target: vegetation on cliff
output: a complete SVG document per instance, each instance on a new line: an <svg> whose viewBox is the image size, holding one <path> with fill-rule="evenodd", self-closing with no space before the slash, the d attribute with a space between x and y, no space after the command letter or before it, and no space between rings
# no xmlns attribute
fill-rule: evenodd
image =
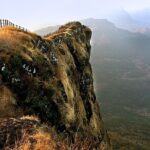
<svg viewBox="0 0 150 150"><path fill-rule="evenodd" d="M110 149L110 143L100 115L98 102L96 100L93 85L93 78L91 66L89 62L91 46L90 47L91 30L87 27L78 22L72 22L62 26L61 26L57 32L48 35L43 38L33 33L24 32L21 30L11 27L7 27L0 29L0 89L1 87L0 95L1 97L0 102L2 109L0 109L0 118L1 120L5 119L0 126L10 123L7 132L1 132L4 137L0 140L1 148L8 147L15 148L15 141L8 145L5 143L8 143L6 134L8 133L9 136L17 130L19 125L19 131L26 128L23 125L25 121L20 120L23 116L30 115L38 116L40 121L38 127L34 126L38 123L31 119L26 121L34 125L32 129L36 131L39 127L46 123L48 128L47 132L43 133L43 131L38 130L38 133L28 133L32 135L24 137L21 133L19 139L24 139L21 143L17 138L17 142L23 144L25 140L29 141L28 137L33 136L37 144L41 140L40 138L45 136L44 140L47 144L51 141L55 142L49 145L53 146L57 145L56 140L52 138L52 134L48 134L49 129L54 129L56 135L62 138L61 142L66 144L66 147L70 147L74 143L78 143L78 145L75 149L82 149L82 145L88 144L86 149ZM33 140L29 145L37 147ZM76 142L76 138L81 142ZM25 145L17 145L17 147L23 146ZM83 144L85 140L86 138L86 144ZM65 142L66 138L69 141ZM48 148L51 149L58 149L56 148ZM9 131L9 129L14 129Z"/></svg>

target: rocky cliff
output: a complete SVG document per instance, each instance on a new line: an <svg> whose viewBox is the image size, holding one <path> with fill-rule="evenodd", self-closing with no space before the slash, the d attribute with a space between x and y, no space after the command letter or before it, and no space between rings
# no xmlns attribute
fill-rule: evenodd
<svg viewBox="0 0 150 150"><path fill-rule="evenodd" d="M75 142L75 138L77 138L84 142L90 141L87 149L108 150L110 149L109 139L101 118L99 107L94 91L92 70L89 62L91 47L90 42L91 34L91 30L87 27L78 22L72 22L60 27L58 31L45 37L41 37L33 33L28 33L11 27L7 27L0 29L0 135L4 138L0 138L0 146L2 150L7 145L8 146L14 147L15 140L10 139L10 143L6 135L10 137L15 133L19 132L20 137L22 132L22 130L27 128L32 128L36 130L37 126L41 126L46 123L48 128L52 128L55 130L55 134L61 135L62 139L68 139L67 141L68 147ZM22 117L27 115L38 116L40 123L31 118L21 119ZM81 146L76 146L76 149L82 149Z"/></svg>

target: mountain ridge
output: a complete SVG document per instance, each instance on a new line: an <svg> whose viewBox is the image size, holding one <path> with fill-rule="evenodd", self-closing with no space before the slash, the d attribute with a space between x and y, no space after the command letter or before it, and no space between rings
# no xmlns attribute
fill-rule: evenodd
<svg viewBox="0 0 150 150"><path fill-rule="evenodd" d="M80 150L81 144L84 148L84 142L86 149L94 149L94 148L110 150L111 148L109 138L101 117L99 110L99 106L94 92L92 70L91 66L89 62L91 50L90 40L92 33L90 29L79 22L72 22L60 27L59 30L44 37L44 38L33 33L25 32L12 27L5 27L0 30L0 62L1 88L0 95L5 99L0 99L3 107L0 117L1 119L10 118L15 118L13 119L7 119L3 121L13 127L7 127L8 131L12 129L16 124L16 128L15 132L19 133L19 137L21 136L19 127L24 128L22 125L27 123L27 128L34 123L32 117L25 117L28 115L38 116L40 121L47 124L48 128L53 127L56 135L62 134L64 141L68 136L69 140L66 147L75 144ZM0 139L0 145L2 149L6 145L5 141L12 144L7 146L14 147L15 141L7 141L6 133L2 131L4 137ZM81 139L77 146L75 142L78 139ZM6 124L0 123L2 130L5 125ZM34 139L38 145L39 139L34 138ZM33 135L36 128L32 132L28 134ZM9 131L10 137L13 131ZM25 121L19 119L24 117ZM28 141L33 147L32 142ZM6 110L12 110L9 112ZM14 114L10 113L14 111ZM86 137L86 141L83 141Z"/></svg>

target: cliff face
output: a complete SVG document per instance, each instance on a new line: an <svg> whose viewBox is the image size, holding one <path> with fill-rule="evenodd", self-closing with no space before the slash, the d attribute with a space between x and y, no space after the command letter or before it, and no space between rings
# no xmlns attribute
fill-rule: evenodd
<svg viewBox="0 0 150 150"><path fill-rule="evenodd" d="M109 140L100 115L99 107L94 91L92 70L89 61L90 57L91 45L90 47L91 30L78 22L72 22L60 27L58 31L43 38L34 34L23 32L14 28L8 28L8 27L0 29L0 103L0 116L1 120L5 118L14 118L18 119L25 115L35 115L39 117L42 123L46 122L49 126L54 127L58 134L65 134L62 136L71 138L72 140L75 134L82 140L86 138L91 138L93 141L91 148L103 149L110 150Z"/></svg>

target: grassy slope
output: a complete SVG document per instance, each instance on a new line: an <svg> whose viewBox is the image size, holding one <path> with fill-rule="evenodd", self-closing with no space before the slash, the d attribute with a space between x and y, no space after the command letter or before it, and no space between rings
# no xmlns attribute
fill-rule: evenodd
<svg viewBox="0 0 150 150"><path fill-rule="evenodd" d="M64 61L60 67L51 67L50 61L44 61L48 58L37 49L38 48L35 42L39 40L37 35L30 33L23 32L14 28L6 28L0 29L0 56L2 63L6 65L6 66L3 72L1 68L1 72L7 73L8 75L2 74L2 78L6 83L12 87L10 94L10 96L13 92L13 90L17 92L14 99L18 98L18 103L23 106L26 106L32 109L31 111L36 110L36 113L41 114L44 121L44 117L48 117L52 120L54 124L62 125L57 122L59 119L59 115L57 116L57 110L54 106L52 109L52 103L48 102L52 97L60 99L64 97L57 90L56 92L57 86L53 95L53 88L47 85L59 86L58 82L55 82L55 77L53 76L53 81L48 80L51 74L52 77L53 70L45 70L50 68L51 69L56 68L57 70L56 77L61 78L68 91L67 93L70 101L76 99L72 90L73 82L69 83L67 79L67 69L70 70L69 65L73 65L72 67L76 67L74 64L75 63L71 64L71 54L64 59L64 56L60 55L57 48L54 50L59 53L58 57L63 57L59 58L60 62ZM89 57L86 50L85 46L82 42L82 46L74 41L75 47L78 51L75 53L79 53L77 57L79 60L79 62ZM99 133L102 126L102 124L97 122L99 119L99 114L94 113L94 114L90 120L90 124L93 128L92 129L92 134L97 130ZM66 104L65 109L61 109L61 113L64 113L66 117L66 121L71 122L74 116L74 110L70 114L71 106ZM28 73L23 69L24 63L33 66L31 67L36 67L38 71L36 76L34 80L30 80L34 78L34 75ZM86 138L86 142L81 140L76 147L84 147L85 142L87 148L87 143L90 145L94 143L90 138L89 144ZM78 112L81 116L85 115L83 110L84 108L82 103L76 103L81 106L79 106ZM85 75L91 75L91 69L89 64L85 68ZM95 101L91 108L99 112L99 109ZM41 41L45 44L48 44L47 40L51 40L51 35ZM12 82L13 76L20 79L18 83ZM59 32L55 32L56 36L60 33ZM11 113L6 117L10 117L12 115ZM89 89L94 89L91 85ZM86 30L87 35L90 31ZM8 106L13 105L11 102ZM5 81L3 77L7 77ZM107 144L103 143L103 147ZM61 45L64 50L67 50ZM44 76L47 74L48 78ZM23 83L27 83L27 88L25 84ZM59 103L61 107L63 105ZM14 114L18 117L18 114ZM104 138L105 142L106 142L105 136ZM76 66L79 67L84 67L82 66ZM42 87L40 86L42 82ZM76 91L78 89L73 89ZM81 131L83 135L83 131L81 130ZM41 104L40 99L42 102ZM74 73L73 76L74 79ZM28 144L27 147L28 150ZM90 149L86 148L84 149Z"/></svg>

